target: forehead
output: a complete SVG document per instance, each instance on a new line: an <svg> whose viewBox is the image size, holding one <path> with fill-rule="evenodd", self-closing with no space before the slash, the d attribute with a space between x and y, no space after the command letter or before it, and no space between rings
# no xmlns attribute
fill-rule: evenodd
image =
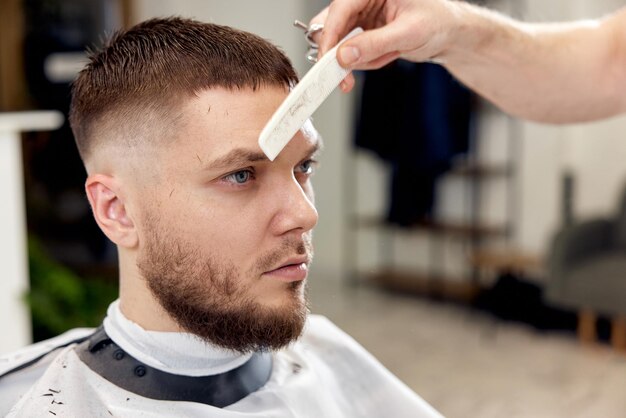
<svg viewBox="0 0 626 418"><path fill-rule="evenodd" d="M230 90L219 88L202 91L184 105L182 112L181 129L177 134L177 151L184 149L193 150L200 159L209 159L227 153L230 149L243 148L253 151L260 151L258 144L258 137L261 131L274 112L287 96L288 92L287 88L274 87L264 87L254 91L252 89ZM307 128L298 132L296 142L303 142L309 147L318 142L318 136L311 124L307 124Z"/></svg>

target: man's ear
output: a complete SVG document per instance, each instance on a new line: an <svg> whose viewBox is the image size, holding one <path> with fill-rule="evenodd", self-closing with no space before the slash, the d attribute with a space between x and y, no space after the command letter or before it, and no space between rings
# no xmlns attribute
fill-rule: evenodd
<svg viewBox="0 0 626 418"><path fill-rule="evenodd" d="M137 246L138 242L138 236L135 223L128 212L127 207L123 199L120 195L121 188L119 183L114 177L102 174L89 175L85 184L86 193L92 209L94 217L100 228L109 239L119 246L127 248L133 248Z"/></svg>

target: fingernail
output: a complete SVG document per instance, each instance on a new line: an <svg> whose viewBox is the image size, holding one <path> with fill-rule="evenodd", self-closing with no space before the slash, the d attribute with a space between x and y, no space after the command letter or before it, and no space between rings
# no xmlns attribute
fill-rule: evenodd
<svg viewBox="0 0 626 418"><path fill-rule="evenodd" d="M339 53L341 61L345 65L350 65L356 63L360 57L360 51L355 47L347 46L340 49Z"/></svg>

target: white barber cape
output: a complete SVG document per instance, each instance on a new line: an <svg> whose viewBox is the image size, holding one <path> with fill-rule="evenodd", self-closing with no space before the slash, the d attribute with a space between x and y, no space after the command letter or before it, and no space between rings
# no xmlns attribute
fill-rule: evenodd
<svg viewBox="0 0 626 418"><path fill-rule="evenodd" d="M219 408L196 402L156 400L140 396L114 385L89 368L79 357L74 349L76 344L54 349L78 338L90 335L94 330L79 329L0 358L0 375L23 365L19 370L0 378L0 416L15 417L155 417L214 417L218 418L245 417L309 417L313 418L366 417L400 418L441 417L435 410L394 376L354 340L324 317L312 315L308 319L303 335L297 342L282 350L272 353L273 364L270 378L264 386L231 405ZM249 357L213 347L188 334L147 332L122 316L117 300L110 307L104 325L108 336L128 353L148 365L170 373L194 376L222 373L244 363ZM28 362L48 352L45 356L33 364Z"/></svg>

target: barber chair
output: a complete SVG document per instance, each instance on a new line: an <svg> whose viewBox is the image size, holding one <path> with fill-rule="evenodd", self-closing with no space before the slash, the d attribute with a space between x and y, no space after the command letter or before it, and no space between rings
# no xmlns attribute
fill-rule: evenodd
<svg viewBox="0 0 626 418"><path fill-rule="evenodd" d="M578 336L582 342L591 342L596 340L596 321L598 314L611 319L611 343L615 349L622 351L626 349L626 186L623 191L617 213L610 219L591 219L574 223L561 229L554 237L548 261L548 281L545 294L547 301L560 307L577 310L579 316L578 327Z"/></svg>

